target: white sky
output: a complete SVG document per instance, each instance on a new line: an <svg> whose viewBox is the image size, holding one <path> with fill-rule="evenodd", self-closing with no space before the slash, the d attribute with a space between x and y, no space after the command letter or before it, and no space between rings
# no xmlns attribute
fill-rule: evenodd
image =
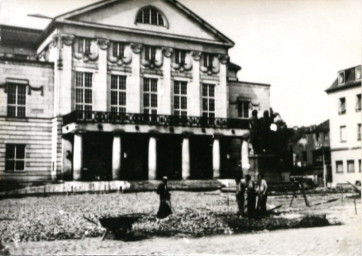
<svg viewBox="0 0 362 256"><path fill-rule="evenodd" d="M318 124L328 119L327 96L324 90L330 86L336 77L337 71L361 64L362 54L362 0L356 0L185 0L179 0L185 5L229 37L235 42L235 47L231 49L230 54L232 62L242 65L242 69L239 73L239 80L246 81L267 83L271 84L271 104L274 110L280 113L289 126ZM96 0L0 0L0 23L38 28L44 28L48 21L44 19L30 18L25 15L37 13L49 16L54 16L90 3L96 2Z"/></svg>

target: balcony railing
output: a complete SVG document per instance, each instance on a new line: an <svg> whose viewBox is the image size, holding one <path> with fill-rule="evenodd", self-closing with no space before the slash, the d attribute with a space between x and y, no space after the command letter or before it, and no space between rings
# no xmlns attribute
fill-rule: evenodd
<svg viewBox="0 0 362 256"><path fill-rule="evenodd" d="M167 126L195 127L208 128L218 128L224 129L228 128L235 129L248 129L249 125L248 120L242 119L218 118L193 117L189 116L160 115L144 114L123 113L88 111L83 111L77 110L63 116L63 126L72 123L100 123L123 124L144 125Z"/></svg>

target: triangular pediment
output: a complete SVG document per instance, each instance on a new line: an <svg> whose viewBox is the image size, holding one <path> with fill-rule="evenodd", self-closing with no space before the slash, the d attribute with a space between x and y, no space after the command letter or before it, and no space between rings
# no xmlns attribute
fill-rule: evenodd
<svg viewBox="0 0 362 256"><path fill-rule="evenodd" d="M143 31L159 33L160 35L165 34L187 37L188 38L195 38L222 43L231 46L234 44L232 41L177 1L169 0L118 0L100 2L56 17L58 21L66 20L71 21L82 22L88 24L97 24L105 26L133 29L136 31ZM164 26L144 24L135 21L140 9L148 6L153 7L161 12L166 21Z"/></svg>

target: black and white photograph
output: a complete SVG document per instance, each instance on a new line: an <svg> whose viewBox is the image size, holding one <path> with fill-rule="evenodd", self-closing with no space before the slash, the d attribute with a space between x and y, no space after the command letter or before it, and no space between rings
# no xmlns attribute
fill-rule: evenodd
<svg viewBox="0 0 362 256"><path fill-rule="evenodd" d="M317 255L339 255L358 256L362 254L361 160L362 37L362 1L354 0L0 0L0 255Z"/></svg>

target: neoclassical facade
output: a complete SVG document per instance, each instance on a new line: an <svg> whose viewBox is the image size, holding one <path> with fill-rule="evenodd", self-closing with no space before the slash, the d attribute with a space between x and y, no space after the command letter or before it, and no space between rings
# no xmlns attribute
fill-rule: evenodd
<svg viewBox="0 0 362 256"><path fill-rule="evenodd" d="M171 179L194 179L233 178L247 163L248 143L243 139L249 128L248 120L252 109L256 108L262 112L269 109L269 85L238 82L236 74L240 67L229 62L228 51L235 43L177 1L160 0L148 2L144 1L112 0L97 3L55 17L44 31L1 25L0 70L0 179L29 181L48 180L135 180L158 179L166 174Z"/></svg>

